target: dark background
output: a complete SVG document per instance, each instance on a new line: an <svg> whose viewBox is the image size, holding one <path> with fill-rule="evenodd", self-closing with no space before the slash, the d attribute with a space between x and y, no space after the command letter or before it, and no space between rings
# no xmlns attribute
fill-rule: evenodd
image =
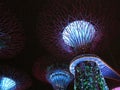
<svg viewBox="0 0 120 90"><path fill-rule="evenodd" d="M40 8L45 5L47 6L48 2L48 0L6 0L2 1L5 2L6 6L14 13L12 14L16 15L16 16L22 25L24 30L25 30L26 41L25 45L26 45L23 51L13 58L9 59L6 59L1 62L3 64L12 66L29 74L32 79L33 83L32 87L27 90L52 90L52 88L51 86L36 79L34 77L32 73L32 68L35 61L37 57L44 55L45 55L49 56L50 54L42 45L38 44L38 42L35 30L36 28L37 18L39 13L41 9ZM109 49L106 53L108 54L106 55L105 56L103 52L101 55L104 55L104 58L109 59L108 63L115 69L119 72L120 66L120 61L119 57L120 53L119 54L120 48L120 27L120 22L118 27L115 31L113 27L113 31L111 31L111 46L110 44ZM119 19L117 20L120 21L120 9L119 11L120 5L119 0L106 0L106 1L108 5L112 3L114 6L115 4L115 8L118 13L116 14L115 12L115 16ZM114 82L110 81L108 82L111 83L115 85L119 83ZM70 89L72 86L71 84ZM112 15L114 15L113 13ZM49 2L50 4L50 1ZM115 33L112 33L113 32Z"/></svg>

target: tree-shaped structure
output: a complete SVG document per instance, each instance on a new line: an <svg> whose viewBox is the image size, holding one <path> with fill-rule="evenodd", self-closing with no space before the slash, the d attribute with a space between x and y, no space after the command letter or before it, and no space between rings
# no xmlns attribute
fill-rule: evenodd
<svg viewBox="0 0 120 90"><path fill-rule="evenodd" d="M95 29L94 25L93 25L89 22L82 20L76 20L78 21L74 21L68 24L64 29L62 34L64 42L68 45L74 48L77 53L80 49L80 51L82 50L83 52L89 48L90 44L92 44L92 42L94 39L97 31Z"/></svg>
<svg viewBox="0 0 120 90"><path fill-rule="evenodd" d="M51 65L48 69L46 77L49 82L50 83L51 83L54 89L55 90L66 90L68 85L69 85L69 83L73 80L73 76L72 75L69 71L69 69L67 65L61 64L63 65L59 64L53 64L55 65Z"/></svg>
<svg viewBox="0 0 120 90"><path fill-rule="evenodd" d="M16 82L13 80L7 77L2 77L0 81L0 89L3 90L14 90L14 89L16 86Z"/></svg>
<svg viewBox="0 0 120 90"><path fill-rule="evenodd" d="M43 82L52 86L54 86L52 87L56 90L66 90L68 85L69 85L69 83L73 80L73 76L69 71L69 67L66 63L62 64L60 61L58 65L58 61L57 61L50 57L49 58L45 57L40 57L36 62L33 67L33 75L39 80Z"/></svg>
<svg viewBox="0 0 120 90"><path fill-rule="evenodd" d="M107 32L106 34L107 30L115 29L111 26L116 26L114 22L114 16L113 18L111 14L109 17L110 12L112 15L112 12L108 10L109 8L108 6L107 9L102 8L106 6L104 3L104 2L97 0L96 1L92 0L91 1L87 0L82 0L76 1L72 0L66 1L61 1L61 0L54 3L48 4L47 3L48 7L42 7L46 9L47 10L40 10L43 12L40 12L40 18L38 24L38 35L40 39L39 39L41 43L46 48L47 46L47 50L55 55L56 55L61 58L68 56L68 57L72 57L73 53L72 50L73 51L78 54L76 55L82 54L84 57L84 54L95 53L94 50L97 52L99 52L100 51L96 48L100 46L101 44L102 48L98 48L102 51L103 48L105 48L106 44L109 40L112 37L106 38L108 33ZM106 69L102 69L104 70L108 70L109 73L100 73L103 72L100 67L97 68L99 73L100 79L104 81L103 76L106 76L112 78L119 79L119 75L111 68L106 64L104 64ZM94 61L94 59L91 61L87 61L89 64L93 63L96 67L99 66L95 59ZM87 66L86 60L81 62L85 63ZM111 22L115 25L111 25L110 23ZM100 42L101 40L105 41L101 43ZM92 69L94 66L91 65ZM62 5L60 4L61 2L62 4ZM102 63L104 63L103 60ZM98 71L94 72L97 73L97 72ZM72 51L72 55L71 54Z"/></svg>
<svg viewBox="0 0 120 90"><path fill-rule="evenodd" d="M30 77L24 73L16 70L17 69L12 68L8 66L5 66L1 65L0 68L0 90L25 90L30 87L32 83Z"/></svg>

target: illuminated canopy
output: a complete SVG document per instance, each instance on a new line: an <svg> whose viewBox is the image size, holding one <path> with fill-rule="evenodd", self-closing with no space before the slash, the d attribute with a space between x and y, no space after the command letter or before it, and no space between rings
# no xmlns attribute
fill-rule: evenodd
<svg viewBox="0 0 120 90"><path fill-rule="evenodd" d="M93 25L89 22L82 20L81 21L79 20L75 21L74 21L68 24L64 29L62 35L62 37L65 43L66 44L70 46L75 47L75 48L80 47L87 44L91 43L95 35L95 31L96 31Z"/></svg>
<svg viewBox="0 0 120 90"><path fill-rule="evenodd" d="M0 90L10 90L16 86L16 82L15 81L11 79L6 77L2 77L0 81Z"/></svg>
<svg viewBox="0 0 120 90"><path fill-rule="evenodd" d="M70 73L68 68L67 65L59 65L55 64L55 65L49 67L47 73L46 77L49 83L51 83L54 89L55 90L66 90L66 89L68 85L73 79L73 75Z"/></svg>

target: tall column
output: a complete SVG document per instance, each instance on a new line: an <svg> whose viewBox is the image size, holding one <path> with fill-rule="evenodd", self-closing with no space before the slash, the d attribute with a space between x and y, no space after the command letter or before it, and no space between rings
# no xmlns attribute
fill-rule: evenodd
<svg viewBox="0 0 120 90"><path fill-rule="evenodd" d="M74 86L74 90L108 90L108 88L104 78L98 66L95 62L91 61L86 61L79 63L75 68L75 75Z"/></svg>

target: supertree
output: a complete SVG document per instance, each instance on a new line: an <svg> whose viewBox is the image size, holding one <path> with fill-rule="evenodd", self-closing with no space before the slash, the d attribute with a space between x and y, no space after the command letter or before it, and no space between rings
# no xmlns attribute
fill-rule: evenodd
<svg viewBox="0 0 120 90"><path fill-rule="evenodd" d="M88 89L88 88L92 89L96 88L103 89L107 90L104 78L102 77L104 76L112 78L120 79L120 75L118 74L114 71L106 64L101 60L99 58L95 58L95 56L91 55L86 56L88 55L83 54L84 58L83 57L79 59L74 59L76 60L72 62L70 66L70 71L73 73L71 69L72 67L75 70L76 74L74 72L75 80L75 90L78 90L83 88L84 90L84 88ZM83 21L75 21L71 23L66 26L63 32L63 39L66 44L73 47L78 54L79 50L84 53L84 51L88 50L91 46L92 42L93 41L95 37L96 31L93 25L91 23L81 20ZM96 80L96 84L94 81L93 83L94 79L91 78L91 76L93 77L97 77L95 76L99 75L99 78L97 79L101 78L101 81L97 80L99 81ZM89 87L94 83L95 85L96 86L90 87ZM89 75L86 75L86 72L90 73L90 77ZM86 67L88 67L88 71L86 71ZM100 64L101 63L100 67L96 67ZM86 80L90 78L90 79L93 81ZM92 70L91 68L95 69L97 70ZM83 73L83 75L79 75L82 73ZM97 87L96 85L97 83L98 85ZM83 84L84 82L85 84L85 85ZM80 86L83 85L82 87ZM104 86L99 86L102 85ZM83 81L82 79L83 77ZM81 78L81 82L80 80ZM86 88L85 86L86 84ZM100 62L97 62L98 61ZM95 64L96 62L96 65ZM82 69L83 68L85 69ZM100 71L101 70L103 71ZM101 73L102 72L104 73Z"/></svg>
<svg viewBox="0 0 120 90"><path fill-rule="evenodd" d="M70 70L72 74L73 74L75 78L74 83L75 83L74 85L74 89L77 90L89 90L87 89L94 90L108 90L108 87L104 78L104 77L108 78L117 79L115 80L120 80L120 75L116 72L108 65L100 58L98 56L91 54L85 54L78 56L74 58L70 65Z"/></svg>
<svg viewBox="0 0 120 90"><path fill-rule="evenodd" d="M82 50L82 52L84 52L90 48L89 46L91 46L91 44L94 39L96 35L96 31L94 25L93 25L89 22L82 20L76 20L78 21L74 21L68 24L64 29L62 35L64 37L62 37L65 43L70 46L74 48L75 49L74 51L78 52Z"/></svg>
<svg viewBox="0 0 120 90"><path fill-rule="evenodd" d="M112 11L116 8L111 8L107 7L107 9L102 8L105 7L107 2L106 1L104 2L99 0L93 1L95 0L88 1L90 0L85 0L75 1L71 0L67 1L62 1L60 0L54 3L47 4L49 9L47 10L43 10L40 15L40 19L38 26L38 30L42 30L39 34L41 35L39 35L41 39L40 39L44 47L47 47L48 51L54 53L54 55L56 55L61 58L64 57L68 56L68 58L70 58L74 56L75 54L77 55L82 54L83 56L86 54L100 52L104 53L103 52L102 50L106 50L107 46L109 46L108 44L111 37L108 38L108 32L112 30L114 25L116 29L116 23L119 24L116 21L115 17L109 14L113 14L113 12ZM118 79L119 78L119 74L118 74L111 68L106 64L103 65L106 65L107 69L110 73L107 76ZM100 67L98 67L98 72L101 72L99 75L103 81L105 83L104 77L103 79L102 77L104 76L102 72ZM94 61L88 61L88 63L92 63L96 65L96 67L98 63ZM83 61L83 63L86 63L87 59L86 61ZM58 3L62 3L62 5L60 4ZM46 9L46 7L42 7L44 8ZM91 57L93 57L92 54ZM112 22L112 26L111 24Z"/></svg>
<svg viewBox="0 0 120 90"><path fill-rule="evenodd" d="M66 90L69 84L73 79L73 77L71 73L70 74L69 69L67 65L61 64L55 64L53 65L52 65L49 67L47 72L48 72L46 76L46 77L49 82L50 83L51 83L54 89L55 90Z"/></svg>
<svg viewBox="0 0 120 90"><path fill-rule="evenodd" d="M0 58L2 59L6 58L10 58L18 54L23 49L25 40L25 37L22 26L17 19L14 14L10 12L10 11L5 5L3 2L0 2Z"/></svg>
<svg viewBox="0 0 120 90"><path fill-rule="evenodd" d="M83 53L83 57L80 57L76 59L70 65L70 70L74 75L75 79L74 84L74 89L76 90L93 89L104 90L108 90L108 88L104 78L104 76L112 78L120 79L120 75L118 74L114 71L106 64L101 60L92 55L85 55L86 51L90 53L89 50L91 48L91 44L95 44L91 41L93 41L96 35L96 31L94 25L93 25L90 23L83 20L78 20L70 23L64 28L63 33L63 39L66 44L74 48L75 52L79 53L79 51ZM98 68L99 63L100 65ZM74 74L73 72L74 69ZM72 67L72 71L71 69Z"/></svg>
<svg viewBox="0 0 120 90"><path fill-rule="evenodd" d="M0 81L1 81L0 84L0 89L3 90L14 90L14 89L16 86L16 82L13 80L7 77L2 77Z"/></svg>
<svg viewBox="0 0 120 90"><path fill-rule="evenodd" d="M55 56L65 59L67 58L67 59L72 57L75 56L76 52L72 45L71 46L67 45L63 39L63 32L67 25L75 23L87 23L88 27L86 25L86 28L91 28L92 27L96 31L94 36L96 37L91 42L95 44L92 44L90 49L89 52L94 50L97 51L96 47L96 45L99 49L101 44L105 46L107 42L105 42L107 38L107 30L110 28L108 28L111 21L113 23L111 19L112 19L111 17L109 18L109 14L110 12L102 8L103 6L104 8L104 2L97 0L96 1L92 0L91 1L85 0L73 1L75 0L69 0L64 1L58 0L57 1L53 0L53 2L48 2L46 6L44 4L43 6L40 10L40 13L38 17L37 32L40 44L44 46L42 47L45 47L47 51L51 53ZM103 43L99 44L101 40L102 41L106 43ZM84 50L84 52L88 52L88 50ZM82 54L81 50L79 50L79 54L81 52ZM81 48L85 49L84 47ZM60 4L61 2L62 4L62 5ZM87 47L88 49L88 44ZM109 19L109 21L107 20ZM90 23L90 27L89 26ZM90 42L89 44L91 44Z"/></svg>
<svg viewBox="0 0 120 90"><path fill-rule="evenodd" d="M50 60L50 57L49 59L44 57L41 58L39 58L38 61L36 61L35 65L34 63L33 72L34 76L39 80L45 83L52 85L53 89L56 90L66 90L68 87L69 83L73 80L73 76L69 71L69 66L67 64L63 64L60 62L59 61L59 65L57 61ZM47 59L49 60L46 60Z"/></svg>
<svg viewBox="0 0 120 90"><path fill-rule="evenodd" d="M25 90L31 86L32 82L29 76L27 75L23 72L17 70L9 66L3 65L1 65L0 68L0 90Z"/></svg>

